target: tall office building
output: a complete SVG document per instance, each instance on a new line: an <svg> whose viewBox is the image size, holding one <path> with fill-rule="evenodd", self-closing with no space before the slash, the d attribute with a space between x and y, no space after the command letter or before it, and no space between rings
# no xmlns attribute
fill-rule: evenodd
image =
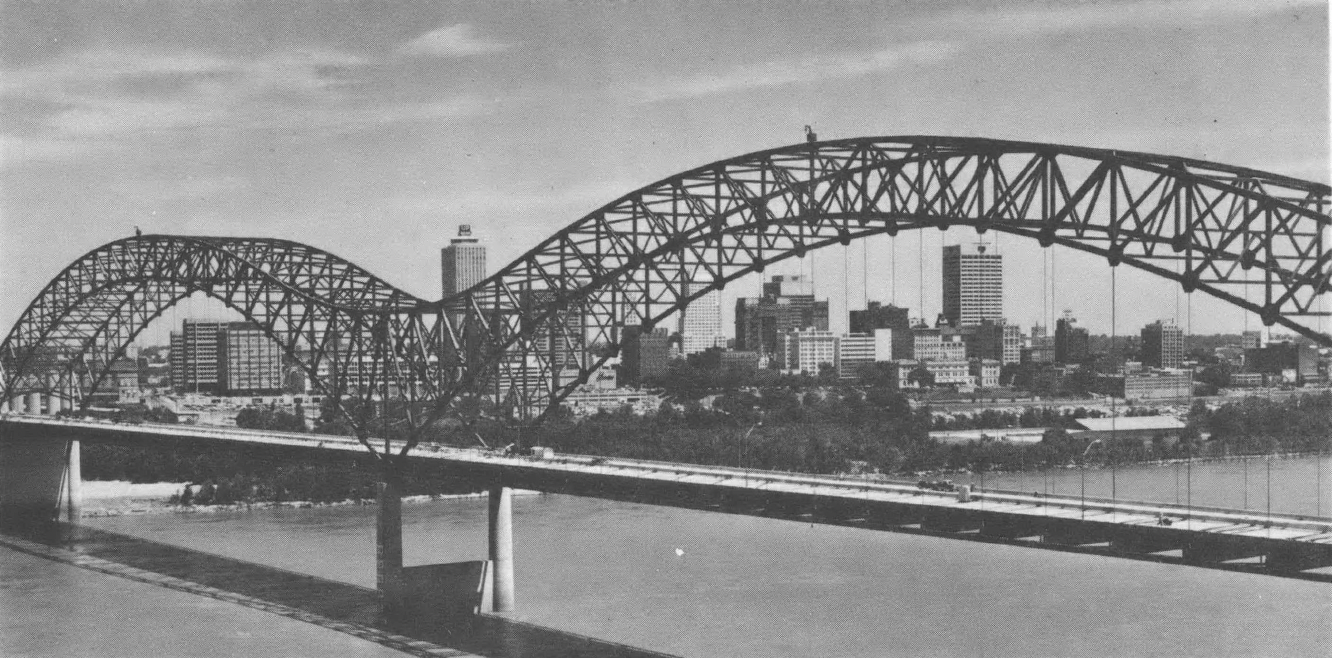
<svg viewBox="0 0 1332 658"><path fill-rule="evenodd" d="M943 314L951 325L959 327L976 325L987 319L999 322L1003 317L1002 290L1002 256L990 247L982 244L944 246L942 258Z"/></svg>
<svg viewBox="0 0 1332 658"><path fill-rule="evenodd" d="M687 307L680 312L677 329L681 337L681 352L685 355L699 353L714 347L725 347L725 340L721 330L720 296L718 290L710 290L690 303ZM711 287L704 284L684 284L684 295L692 295Z"/></svg>
<svg viewBox="0 0 1332 658"><path fill-rule="evenodd" d="M670 352L669 341L669 331L665 328L657 328L645 333L640 326L628 326L623 329L623 343L621 355L620 379L625 383L632 386L639 385L644 380L665 374L668 368Z"/></svg>
<svg viewBox="0 0 1332 658"><path fill-rule="evenodd" d="M170 370L173 388L184 393L255 393L280 391L282 387L283 350L257 326L248 322L187 321L183 320L181 332L171 334Z"/></svg>
<svg viewBox="0 0 1332 658"><path fill-rule="evenodd" d="M446 297L466 290L483 280L486 275L486 249L477 238L472 237L471 225L463 224L458 227L458 237L452 239L449 245L441 249L442 290Z"/></svg>
<svg viewBox="0 0 1332 658"><path fill-rule="evenodd" d="M1065 310L1063 315L1056 323L1054 346L1054 362L1059 365L1082 363L1090 356L1090 344L1089 333L1087 329L1074 326L1077 320L1071 316L1071 311Z"/></svg>
<svg viewBox="0 0 1332 658"><path fill-rule="evenodd" d="M913 341L908 309L891 305L883 306L880 302L870 301L866 310L849 311L849 334L873 334L880 329L891 329L892 350L890 354L882 355L887 359L913 359Z"/></svg>
<svg viewBox="0 0 1332 658"><path fill-rule="evenodd" d="M1142 362L1144 366L1175 369L1181 366L1183 362L1184 350L1184 339L1183 330L1172 322L1157 321L1144 327L1141 331L1142 349Z"/></svg>
<svg viewBox="0 0 1332 658"><path fill-rule="evenodd" d="M187 319L182 322L181 331L172 333L170 340L171 349L170 355L172 387L180 392L215 393L220 392L219 371L219 336L226 323L213 321L198 321Z"/></svg>
<svg viewBox="0 0 1332 658"><path fill-rule="evenodd" d="M778 275L763 286L764 296L760 298L738 298L736 305L736 350L753 351L780 361L784 352L783 336L792 331L804 329L829 330L829 306L827 300L814 300L812 280L806 277Z"/></svg>
<svg viewBox="0 0 1332 658"><path fill-rule="evenodd" d="M222 330L218 342L218 376L220 387L223 391L233 394L252 394L281 392L283 382L283 353L281 347L264 333L258 326L246 322L228 323Z"/></svg>

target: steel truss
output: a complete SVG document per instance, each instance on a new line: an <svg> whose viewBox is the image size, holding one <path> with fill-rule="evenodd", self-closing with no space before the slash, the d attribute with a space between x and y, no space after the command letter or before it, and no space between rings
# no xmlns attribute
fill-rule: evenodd
<svg viewBox="0 0 1332 658"><path fill-rule="evenodd" d="M765 266L827 245L906 230L970 225L979 233L994 230L1100 255L1112 265L1127 264L1258 314L1266 325L1282 325L1328 346L1332 337L1315 329L1320 295L1332 289L1330 187L1275 174L1177 157L1034 143L947 137L884 137L806 143L736 157L682 173L625 195L561 230L471 290L433 303L416 298L325 252L288 241L151 235L109 243L71 264L41 292L0 346L2 399L27 391L55 392L82 400L148 322L194 291L211 294L259 325L304 369L320 392L362 402L384 394L416 403L418 427L449 411L459 399L483 395L528 411L548 411L618 351L625 326L651 328L695 299Z"/></svg>

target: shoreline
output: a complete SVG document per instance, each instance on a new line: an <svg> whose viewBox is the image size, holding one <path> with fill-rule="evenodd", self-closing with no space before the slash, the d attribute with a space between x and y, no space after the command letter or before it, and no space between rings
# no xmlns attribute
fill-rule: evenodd
<svg viewBox="0 0 1332 658"><path fill-rule="evenodd" d="M307 509L327 507L362 506L377 504L374 498L322 502L304 501L261 501L246 503L194 505L170 504L167 498L130 496L126 497L106 496L85 501L82 518L108 518L124 516L158 514L209 514L274 509ZM446 500L462 500L488 497L488 492L453 494L425 494L402 497L402 504L416 504ZM515 489L512 494L518 496L541 495L539 491ZM160 482L143 486L160 486ZM119 482L115 481L89 481L94 482ZM99 502L108 504L98 506Z"/></svg>

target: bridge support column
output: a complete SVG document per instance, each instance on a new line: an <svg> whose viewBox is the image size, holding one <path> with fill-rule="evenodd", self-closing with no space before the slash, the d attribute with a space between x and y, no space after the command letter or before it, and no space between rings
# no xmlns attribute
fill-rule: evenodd
<svg viewBox="0 0 1332 658"><path fill-rule="evenodd" d="M28 394L27 405L28 413L34 415L38 415L42 414L42 395L38 392L33 392Z"/></svg>
<svg viewBox="0 0 1332 658"><path fill-rule="evenodd" d="M52 393L47 395L47 413L50 415L56 415L62 410L62 399L59 395Z"/></svg>
<svg viewBox="0 0 1332 658"><path fill-rule="evenodd" d="M11 407L12 413L19 414L26 414L26 409L25 398L21 395L17 395L12 398L11 403Z"/></svg>
<svg viewBox="0 0 1332 658"><path fill-rule="evenodd" d="M75 524L80 522L82 515L81 443L78 439L69 441L66 465L64 494L65 502L63 511L66 523Z"/></svg>
<svg viewBox="0 0 1332 658"><path fill-rule="evenodd" d="M493 583L493 612L512 612L515 608L515 596L513 562L512 516L511 489L497 486L489 490L489 557L492 563Z"/></svg>
<svg viewBox="0 0 1332 658"><path fill-rule="evenodd" d="M376 584L381 596L381 615L390 620L397 616L402 606L402 575L403 569L401 503L401 482L395 477L387 477L378 486L376 537Z"/></svg>

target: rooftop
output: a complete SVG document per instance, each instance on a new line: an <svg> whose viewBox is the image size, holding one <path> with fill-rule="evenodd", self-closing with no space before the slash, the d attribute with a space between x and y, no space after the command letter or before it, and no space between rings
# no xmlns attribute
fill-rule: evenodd
<svg viewBox="0 0 1332 658"><path fill-rule="evenodd" d="M1105 431L1120 430L1124 431L1147 430L1174 430L1183 429L1186 425L1177 419L1169 416L1141 416L1137 417L1087 418L1075 420L1076 424L1086 430L1097 431Z"/></svg>

